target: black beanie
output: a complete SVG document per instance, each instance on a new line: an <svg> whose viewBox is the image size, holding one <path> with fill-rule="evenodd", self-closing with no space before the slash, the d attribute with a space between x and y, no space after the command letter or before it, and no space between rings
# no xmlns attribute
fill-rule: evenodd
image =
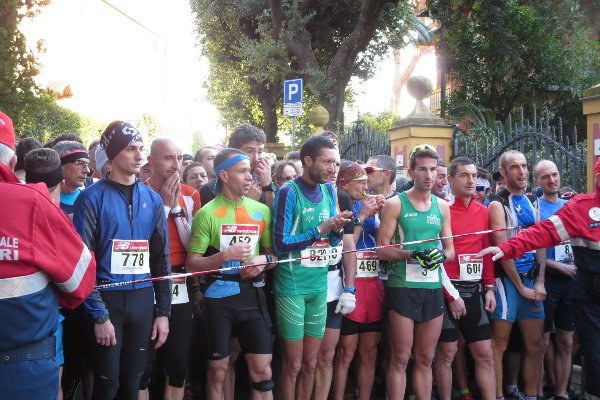
<svg viewBox="0 0 600 400"><path fill-rule="evenodd" d="M113 160L118 154L122 150L134 142L143 142L141 133L132 125L126 122L120 121L114 121L108 125L102 135L100 144L105 151L109 160Z"/></svg>

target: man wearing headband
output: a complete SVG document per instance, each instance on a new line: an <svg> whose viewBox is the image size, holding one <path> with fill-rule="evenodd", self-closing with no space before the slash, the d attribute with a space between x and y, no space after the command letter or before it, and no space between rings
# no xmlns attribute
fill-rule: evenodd
<svg viewBox="0 0 600 400"><path fill-rule="evenodd" d="M495 247L491 247L482 251L480 255L493 254L493 259L503 261L518 257L534 249L555 247L570 239L577 270L573 282L573 303L576 329L581 352L585 360L585 372L588 379L584 381L583 392L583 399L600 399L600 323L600 157L594 165L594 181L595 187L593 193L576 195L552 216ZM533 372L539 373L539 369Z"/></svg>
<svg viewBox="0 0 600 400"><path fill-rule="evenodd" d="M504 261L495 265L496 285L496 310L491 314L495 372L496 376L496 396L501 399L504 395L503 390L503 374L502 361L514 323L518 322L523 338L525 349L523 356L523 368L524 392L526 400L535 400L538 392L538 385L543 358L543 342L544 314L543 301L547 295L544 287L546 254L545 249L539 249L534 253L530 252L517 259ZM506 187L500 191L491 199L488 209L490 224L490 229L503 229L509 227L528 227L539 221L539 205L537 197L524 195L529 175L527 160L520 151L510 150L501 155L499 161L499 170L506 181ZM492 244L499 244L516 235L518 231L514 229L496 231L491 235Z"/></svg>
<svg viewBox="0 0 600 400"><path fill-rule="evenodd" d="M281 399L309 399L312 394L317 356L326 326L327 304L327 279L329 262L332 254L331 248L335 248L342 238L344 225L350 221L351 212L345 211L338 213L336 207L336 190L328 181L335 170L338 157L334 144L327 137L313 136L302 145L300 152L303 165L303 174L285 185L275 194L273 236L275 251L283 258L294 261L278 266L275 270L274 290L276 305L277 334L281 339L283 350L283 365L279 382L279 394ZM354 307L354 286L345 288L338 302L338 310L343 313L350 312Z"/></svg>
<svg viewBox="0 0 600 400"><path fill-rule="evenodd" d="M384 288L379 276L379 261L374 249L376 232L379 226L378 203L382 206L385 201L383 196L366 195L367 185L367 174L364 167L355 162L340 169L337 182L339 192L345 192L353 202L354 241L356 250L364 250L356 252L356 308L342 317L341 337L334 369L334 400L343 399L347 381L348 370L358 348L360 362L357 368L358 398L362 400L370 398L375 374L375 366L377 355L377 347L380 340L383 323Z"/></svg>
<svg viewBox="0 0 600 400"><path fill-rule="evenodd" d="M426 399L431 398L432 380L431 366L442 325L444 302L442 286L444 260L454 258L452 239L443 239L440 246L439 241L410 244L402 247L388 247L377 250L378 258L396 260L389 271L386 289L386 299L388 311L391 354L386 380L389 398L403 399L406 387L406 369L413 345L415 361L412 377L412 386L417 398ZM377 236L377 246L385 246L391 244L397 228L400 242L417 241L451 235L449 206L447 202L440 200L431 193L435 183L439 156L431 145L423 144L416 147L410 152L408 173L415 183L411 189L387 200L381 214L381 222Z"/></svg>
<svg viewBox="0 0 600 400"><path fill-rule="evenodd" d="M61 200L60 204L62 209L70 216L73 212L75 201L81 192L90 171L90 159L86 148L81 143L73 141L61 141L54 146L54 150L56 150L61 160L65 182L61 190Z"/></svg>
<svg viewBox="0 0 600 400"><path fill-rule="evenodd" d="M189 271L205 271L223 268L228 269L205 276L209 285L204 293L204 310L209 350L209 368L207 394L209 400L222 399L229 364L230 348L230 337L237 336L242 349L246 354L252 389L252 399L272 399L273 382L270 364L272 351L271 323L266 306L263 271L275 266L276 259L271 252L271 215L268 207L245 196L253 182L249 157L238 149L225 149L215 157L215 172L217 179L215 187L216 197L203 207L193 218L192 234L188 247L187 267ZM252 265L244 268L243 264Z"/></svg>
<svg viewBox="0 0 600 400"><path fill-rule="evenodd" d="M98 261L97 285L117 284L116 286L96 288L84 303L87 312L94 321L94 333L96 342L93 348L94 385L92 399L113 399L119 390L119 399L137 400L140 380L147 364L149 340L156 340L154 347L158 348L165 342L168 332L171 299L170 280L149 281L150 278L165 276L170 274L168 238L165 213L161 197L136 179L140 169L144 145L141 135L137 129L128 123L116 120L109 125L102 134L100 146L104 149L113 169L107 176L82 192L75 204L74 225L86 244L95 254Z"/></svg>
<svg viewBox="0 0 600 400"><path fill-rule="evenodd" d="M77 234L68 218L49 194L49 188L58 201L62 176L62 169L58 155L51 149L37 149L29 153L24 161L27 177L32 184L10 183L0 183L0 196L2 203L0 212L0 266L0 388L1 398L40 399L56 399L59 395L60 340L57 334L60 307L75 308L88 296L94 285L96 264L93 256Z"/></svg>

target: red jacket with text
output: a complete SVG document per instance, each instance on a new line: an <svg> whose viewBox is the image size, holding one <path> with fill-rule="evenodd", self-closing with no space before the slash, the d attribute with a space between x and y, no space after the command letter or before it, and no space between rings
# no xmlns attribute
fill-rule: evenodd
<svg viewBox="0 0 600 400"><path fill-rule="evenodd" d="M59 305L68 308L75 308L89 295L95 283L96 269L95 259L78 235L69 219L51 199L44 184L25 185L18 183L5 183L0 183L0 299L0 350L13 349L22 345L39 341L52 336L57 326Z"/></svg>
<svg viewBox="0 0 600 400"><path fill-rule="evenodd" d="M600 275L600 192L598 188L594 194L579 194L565 204L561 209L547 219L538 223L498 246L505 254L504 260L515 258L530 250L555 246L570 239L576 266L580 270Z"/></svg>

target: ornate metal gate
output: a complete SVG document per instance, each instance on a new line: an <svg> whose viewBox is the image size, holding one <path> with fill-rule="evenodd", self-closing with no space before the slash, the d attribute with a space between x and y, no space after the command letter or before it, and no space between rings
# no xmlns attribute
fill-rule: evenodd
<svg viewBox="0 0 600 400"><path fill-rule="evenodd" d="M367 161L370 156L377 155L390 155L391 148L390 147L389 135L385 132L379 132L374 130L363 121L359 118L352 126L346 133L339 134L339 140L340 154L342 159Z"/></svg>
<svg viewBox="0 0 600 400"><path fill-rule="evenodd" d="M509 116L506 129L501 123L497 121L495 129L475 129L471 132L456 131L452 140L453 157L462 155L467 156L475 161L481 166L492 172L498 170L498 159L503 152L513 149L523 152L532 168L540 159L548 159L555 162L561 174L561 185L570 187L578 192L586 191L586 176L587 165L585 141L578 141L576 126L570 134L563 132L562 121L555 127L550 125L550 113L546 108L542 112L542 116L538 119L536 107L532 112L531 120L525 118L523 108L521 108L519 122L513 123L512 116ZM533 185L533 174L530 170L529 181Z"/></svg>

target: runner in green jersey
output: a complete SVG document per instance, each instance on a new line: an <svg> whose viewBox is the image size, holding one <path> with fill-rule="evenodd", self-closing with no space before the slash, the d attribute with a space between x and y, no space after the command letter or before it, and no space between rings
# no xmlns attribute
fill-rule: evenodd
<svg viewBox="0 0 600 400"><path fill-rule="evenodd" d="M414 343L415 364L412 379L414 392L418 399L427 399L431 398L432 380L431 366L442 325L442 320L444 308L440 265L445 258L453 259L454 253L452 239L442 240L443 250L439 250L439 242L434 242L378 249L378 256L382 259L397 260L390 272L386 292L386 300L389 313L391 356L386 380L389 398L403 399L406 386L406 368ZM425 239L451 235L449 205L432 195L431 190L436 179L438 155L431 145L419 145L410 154L409 176L414 180L414 187L398 196L387 200L381 215L381 223L377 237L377 246L389 245L398 226L401 242Z"/></svg>
<svg viewBox="0 0 600 400"><path fill-rule="evenodd" d="M216 190L221 192L195 215L192 227L192 235L188 247L187 267L191 271L203 271L221 268L239 267L244 263L254 266L208 275L209 285L205 293L204 308L209 348L209 369L207 395L210 400L223 398L223 388L229 364L229 338L237 334L242 349L246 354L254 399L272 399L271 360L272 349L271 324L266 308L263 271L273 266L274 258L271 254L270 225L270 212L267 206L245 197L254 180L250 172L250 161L244 153L236 149L227 149L218 154L214 161L217 178Z"/></svg>
<svg viewBox="0 0 600 400"><path fill-rule="evenodd" d="M274 220L273 227L274 247L281 260L302 257L302 260L282 263L275 269L276 324L278 336L282 339L283 357L282 372L278 392L281 399L310 399L312 393L317 356L324 332L327 313L326 299L328 266L331 253L330 246L337 246L342 237L344 225L350 221L351 212L337 213L335 189L327 180L334 171L337 155L333 143L327 137L315 136L308 139L301 148L300 154L304 169L302 176L282 186L276 194L274 205ZM342 313L350 311L354 304L354 288L346 288L347 292L340 296L338 307Z"/></svg>

